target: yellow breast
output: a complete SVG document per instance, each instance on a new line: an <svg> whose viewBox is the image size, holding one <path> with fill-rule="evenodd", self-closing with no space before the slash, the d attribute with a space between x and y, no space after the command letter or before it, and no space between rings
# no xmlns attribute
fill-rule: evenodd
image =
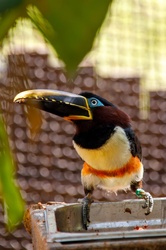
<svg viewBox="0 0 166 250"><path fill-rule="evenodd" d="M129 161L131 157L130 146L129 142L123 129L122 128L117 126L114 133L107 141L103 146L97 149L85 149L81 147L74 142L73 143L74 146L79 156L89 165L93 168L99 170L115 170L122 167L123 166Z"/></svg>

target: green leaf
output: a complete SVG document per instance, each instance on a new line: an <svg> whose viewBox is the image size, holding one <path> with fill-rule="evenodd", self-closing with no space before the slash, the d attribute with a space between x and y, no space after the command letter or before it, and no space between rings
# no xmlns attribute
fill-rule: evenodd
<svg viewBox="0 0 166 250"><path fill-rule="evenodd" d="M59 56L64 62L69 73L73 73L78 65L89 51L91 50L95 36L103 21L107 12L109 5L113 0L103 0L105 1L97 0L80 1L76 0L48 0L44 3L43 1L36 1L35 3L37 7L31 6L28 9L28 13L30 17L33 22L42 33L46 39L50 42L57 52Z"/></svg>
<svg viewBox="0 0 166 250"><path fill-rule="evenodd" d="M13 173L14 173L15 168L13 159L11 154L7 135L3 121L1 114L0 116L0 179L1 191L4 204L5 212L5 216L8 229L11 230L22 221L24 212L24 201L23 201L18 187L15 182Z"/></svg>
<svg viewBox="0 0 166 250"><path fill-rule="evenodd" d="M0 13L10 9L18 6L23 0L0 0Z"/></svg>
<svg viewBox="0 0 166 250"><path fill-rule="evenodd" d="M8 32L10 28L14 27L15 22L18 18L22 17L26 17L27 16L26 11L26 1L20 0L21 1L17 0L19 1L14 1L10 5L8 0L3 10L1 2L0 4L0 9L2 13L0 13L0 43L4 39ZM7 11L2 11L5 10Z"/></svg>

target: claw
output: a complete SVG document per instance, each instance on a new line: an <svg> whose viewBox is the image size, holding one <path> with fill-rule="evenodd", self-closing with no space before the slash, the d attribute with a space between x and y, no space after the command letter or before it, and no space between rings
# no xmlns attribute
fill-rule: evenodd
<svg viewBox="0 0 166 250"><path fill-rule="evenodd" d="M91 198L92 197L89 197L88 195L84 197L82 201L82 212L83 226L86 231L88 227L90 222L90 206L93 201Z"/></svg>
<svg viewBox="0 0 166 250"><path fill-rule="evenodd" d="M147 208L147 212L144 214L146 215L150 214L152 212L154 203L153 199L150 193L149 192L145 192L143 189L139 189L139 187L136 191L136 194L138 198L141 198L145 200L145 202L143 206L141 207L145 209Z"/></svg>

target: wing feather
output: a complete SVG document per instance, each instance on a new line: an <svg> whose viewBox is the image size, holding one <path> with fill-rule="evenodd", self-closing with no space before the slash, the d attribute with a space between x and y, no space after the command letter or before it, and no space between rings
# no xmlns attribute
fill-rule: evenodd
<svg viewBox="0 0 166 250"><path fill-rule="evenodd" d="M141 161L142 157L142 150L141 145L137 137L131 127L127 128L124 129L124 130L128 139L130 143L130 146L131 152L134 157L137 156Z"/></svg>

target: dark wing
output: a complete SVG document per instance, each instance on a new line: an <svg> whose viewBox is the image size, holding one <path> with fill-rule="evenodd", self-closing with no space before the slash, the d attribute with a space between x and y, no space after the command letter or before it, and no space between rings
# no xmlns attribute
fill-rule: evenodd
<svg viewBox="0 0 166 250"><path fill-rule="evenodd" d="M127 128L124 129L124 130L128 139L130 143L130 146L131 152L134 157L137 156L141 161L142 157L142 151L140 143L137 137L131 127Z"/></svg>

